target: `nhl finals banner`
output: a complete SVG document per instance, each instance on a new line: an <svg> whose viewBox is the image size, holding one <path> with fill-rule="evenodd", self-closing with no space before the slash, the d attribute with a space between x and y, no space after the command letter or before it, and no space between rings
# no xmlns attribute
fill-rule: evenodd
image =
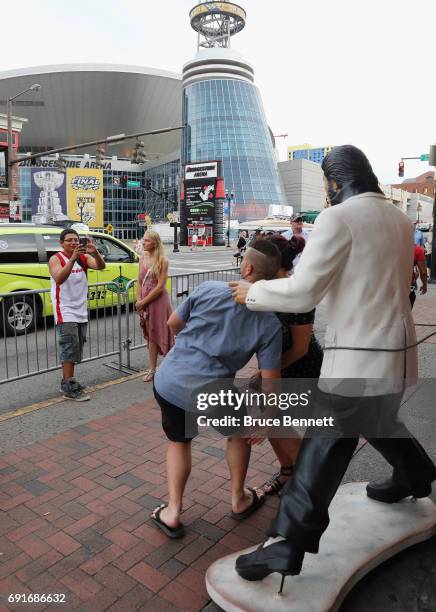
<svg viewBox="0 0 436 612"><path fill-rule="evenodd" d="M81 221L90 227L103 227L103 169L79 168L67 168L67 203L68 219Z"/></svg>

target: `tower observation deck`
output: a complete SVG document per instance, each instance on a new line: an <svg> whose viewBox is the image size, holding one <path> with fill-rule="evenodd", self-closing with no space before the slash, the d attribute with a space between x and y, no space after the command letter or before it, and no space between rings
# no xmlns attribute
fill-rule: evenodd
<svg viewBox="0 0 436 612"><path fill-rule="evenodd" d="M210 2L206 1L197 5L191 10L189 15L191 26L198 34L198 48L203 47L207 48L214 47L230 47L230 37L240 32L245 27L246 19L246 13L244 9L238 5L230 2Z"/></svg>

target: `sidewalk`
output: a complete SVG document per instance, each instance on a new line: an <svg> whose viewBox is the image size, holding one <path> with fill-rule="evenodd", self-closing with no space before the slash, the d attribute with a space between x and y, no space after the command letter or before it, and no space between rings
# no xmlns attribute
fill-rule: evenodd
<svg viewBox="0 0 436 612"><path fill-rule="evenodd" d="M218 609L210 601L203 582L205 572L214 559L260 542L277 508L279 498L271 497L258 512L240 524L230 517L230 484L225 458L225 439L211 436L199 436L193 443L193 470L187 488L182 519L187 528L186 537L172 542L149 519L150 512L166 497L165 456L166 445L154 399L144 399L146 387L138 380L121 384L111 390L114 395L125 393L126 384L136 389L138 401L111 415L91 420L26 447L19 448L0 457L0 595L0 612L11 609L84 611L88 612L146 610L151 612L185 610L191 612ZM428 610L436 610L436 543L434 539L404 552L375 570L355 587L341 608L341 612ZM387 469L382 459L366 445L356 453L344 481L367 479L386 475ZM270 445L254 447L248 475L248 485L259 485L277 469ZM7 604L9 593L66 593L66 604ZM436 295L418 299L414 316L418 322L436 323ZM425 345L432 350L432 365L436 365L433 339ZM434 439L429 452L436 458ZM256 365L251 363L245 373L249 375ZM434 406L434 397L425 399ZM98 401L98 390L92 400Z"/></svg>
<svg viewBox="0 0 436 612"><path fill-rule="evenodd" d="M171 541L151 523L148 515L165 497L167 489L165 474L165 440L161 430L160 415L152 399L131 406L117 414L94 420L0 458L0 508L3 512L0 533L0 592L4 596L10 593L66 593L67 610L117 610L124 612L137 609L158 610L201 610L209 600L204 584L204 572L216 558L260 541L277 505L277 500L270 500L266 507L241 524L230 518L228 470L224 460L225 439L201 436L193 444L194 467L187 489L183 520L188 533L181 541ZM269 445L253 450L252 466L249 471L249 482L261 483L274 472ZM34 604L31 609L44 609Z"/></svg>

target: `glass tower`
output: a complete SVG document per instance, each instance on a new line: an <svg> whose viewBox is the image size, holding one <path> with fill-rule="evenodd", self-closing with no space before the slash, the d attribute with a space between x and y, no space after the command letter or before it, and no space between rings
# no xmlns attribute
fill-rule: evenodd
<svg viewBox="0 0 436 612"><path fill-rule="evenodd" d="M230 36L240 30L245 23L245 12L239 7L230 3L219 3L221 12L226 4L227 13L217 15L216 9L211 8L212 3L197 5L190 13L192 26L199 34L199 43L197 56L183 67L183 124L187 127L183 132L181 158L182 164L202 161L221 160L226 191L234 193L233 217L242 220L266 216L269 204L286 204L277 168L272 135L267 124L259 91L254 83L254 70L240 55L229 48ZM212 28L220 17L223 21L215 33Z"/></svg>

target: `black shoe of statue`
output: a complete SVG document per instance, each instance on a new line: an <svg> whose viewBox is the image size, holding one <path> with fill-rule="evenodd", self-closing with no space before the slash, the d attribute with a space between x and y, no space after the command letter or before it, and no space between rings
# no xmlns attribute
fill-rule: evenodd
<svg viewBox="0 0 436 612"><path fill-rule="evenodd" d="M235 567L237 572L243 579L251 581L261 580L273 572L279 572L282 576L282 582L280 593L282 589L284 577L288 575L296 575L300 574L305 552L288 540L284 540L265 547L263 544L250 554L242 555L237 558Z"/></svg>
<svg viewBox="0 0 436 612"><path fill-rule="evenodd" d="M429 496L432 490L431 482L436 478L436 472L431 480L419 484L409 485L404 485L397 482L391 477L382 481L373 481L368 484L366 488L368 497L375 500L386 503L396 503L407 497L411 496L415 498L423 498Z"/></svg>

